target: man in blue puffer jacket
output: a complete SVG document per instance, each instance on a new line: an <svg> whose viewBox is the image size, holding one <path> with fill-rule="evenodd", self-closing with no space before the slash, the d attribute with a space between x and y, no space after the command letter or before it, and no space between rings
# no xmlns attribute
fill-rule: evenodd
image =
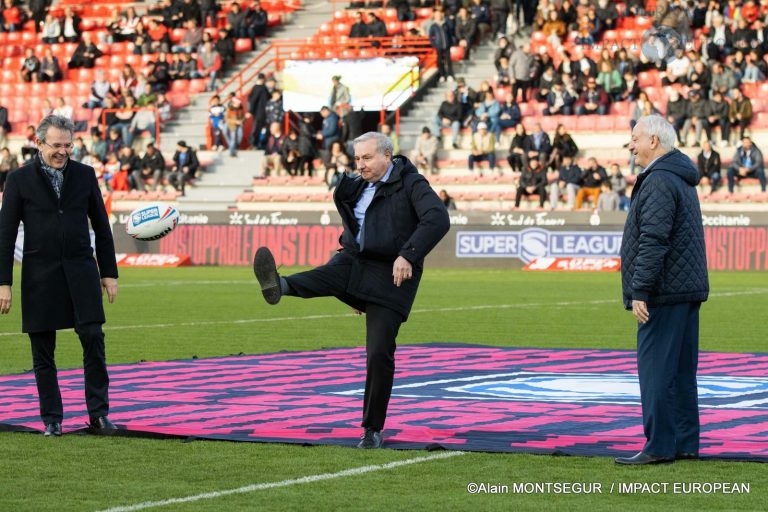
<svg viewBox="0 0 768 512"><path fill-rule="evenodd" d="M642 451L634 456L616 458L618 464L651 464L698 457L699 443L699 419L696 375L698 359L699 313L701 303L708 298L709 287L702 219L696 188L699 178L697 168L686 155L674 148L676 137L674 127L661 116L651 115L639 119L633 130L629 148L639 165L645 168L636 181L624 230L621 249L623 302L627 310L631 310L638 322L637 341L637 362L641 396L644 431L647 441Z"/></svg>

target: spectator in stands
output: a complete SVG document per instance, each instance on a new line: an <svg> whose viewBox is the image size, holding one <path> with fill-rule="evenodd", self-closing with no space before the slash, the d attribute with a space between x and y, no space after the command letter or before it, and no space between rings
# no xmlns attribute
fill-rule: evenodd
<svg viewBox="0 0 768 512"><path fill-rule="evenodd" d="M285 115L283 104L282 90L276 88L271 91L271 96L266 105L265 106L265 114L267 126L274 122L276 122L282 125ZM339 130L341 134L341 128Z"/></svg>
<svg viewBox="0 0 768 512"><path fill-rule="evenodd" d="M66 99L63 97L59 97L56 101L56 106L53 110L51 114L64 117L70 120L73 120L74 110L72 106L68 105Z"/></svg>
<svg viewBox="0 0 768 512"><path fill-rule="evenodd" d="M684 128L688 123L689 114L690 110L689 105L689 100L681 95L677 89L672 88L669 93L669 97L666 108L666 116L667 120L674 128L678 138L679 145L685 147L685 134L687 133ZM639 111L637 119L646 115ZM645 93L642 93L641 96L642 98ZM651 102L646 99L645 101Z"/></svg>
<svg viewBox="0 0 768 512"><path fill-rule="evenodd" d="M497 142L500 141L501 133L500 117L501 113L501 106L497 100L493 91L489 89L485 91L485 96L482 102L479 103L475 110L475 119L476 123L485 122L488 127L490 132L495 136Z"/></svg>
<svg viewBox="0 0 768 512"><path fill-rule="evenodd" d="M622 97L622 77L610 61L603 61L600 65L600 71L596 78L596 82L608 95L612 102L621 101Z"/></svg>
<svg viewBox="0 0 768 512"><path fill-rule="evenodd" d="M264 149L258 146L261 136L262 129L264 130L266 122L266 104L269 99L269 94L264 84L266 79L264 73L259 73L253 86L249 93L248 100L248 111L252 117L252 131L249 138L251 146L260 149Z"/></svg>
<svg viewBox="0 0 768 512"><path fill-rule="evenodd" d="M334 141L340 140L341 135L338 116L327 106L323 106L320 110L320 115L322 118L322 126L320 131L316 135L317 140L322 142L322 146L325 151L329 150L331 145Z"/></svg>
<svg viewBox="0 0 768 512"><path fill-rule="evenodd" d="M520 123L515 128L515 133L510 144L507 160L513 172L519 173L524 169L528 167L528 156L531 146L531 140L525 129L524 124Z"/></svg>
<svg viewBox="0 0 768 512"><path fill-rule="evenodd" d="M456 96L462 107L462 125L469 126L474 114L475 103L477 103L481 97L479 93L467 85L464 77L459 77L456 82Z"/></svg>
<svg viewBox="0 0 768 512"><path fill-rule="evenodd" d="M736 78L731 70L724 67L722 63L717 62L712 63L711 84L711 92L720 92L726 98L737 85L737 81Z"/></svg>
<svg viewBox="0 0 768 512"><path fill-rule="evenodd" d="M714 92L711 99L708 103L708 113L707 122L705 127L708 141L714 141L711 130L715 127L719 127L721 134L721 144L725 145L729 144L730 136L730 122L729 118L730 112L730 104L724 100L723 95L719 92Z"/></svg>
<svg viewBox="0 0 768 512"><path fill-rule="evenodd" d="M165 160L160 150L155 147L154 143L148 143L144 154L139 161L139 169L133 172L133 181L138 191L150 191L153 185L156 191L162 190L163 177L165 170Z"/></svg>
<svg viewBox="0 0 768 512"><path fill-rule="evenodd" d="M278 122L273 122L269 124L269 135L266 142L264 152L264 156L262 160L262 176L269 176L273 174L277 176L281 175L283 171L282 160L282 148L285 137L282 132L282 125Z"/></svg>
<svg viewBox="0 0 768 512"><path fill-rule="evenodd" d="M40 60L35 54L35 50L31 47L27 47L25 50L25 56L20 69L20 78L22 82L37 82L39 78Z"/></svg>
<svg viewBox="0 0 768 512"><path fill-rule="evenodd" d="M248 13L244 10L238 2L233 2L230 6L226 16L227 26L230 30L233 37L237 39L244 38L250 38L246 21Z"/></svg>
<svg viewBox="0 0 768 512"><path fill-rule="evenodd" d="M86 146L82 137L79 136L74 139L73 144L73 148L70 155L70 159L80 162L82 162L85 157L89 155L89 152Z"/></svg>
<svg viewBox="0 0 768 512"><path fill-rule="evenodd" d="M747 55L746 64L741 81L743 83L759 83L766 80L765 61L761 60L757 51L752 49Z"/></svg>
<svg viewBox="0 0 768 512"><path fill-rule="evenodd" d="M135 8L129 5L124 12L120 12L120 10L116 9L112 20L107 25L107 30L110 32L111 42L132 42L135 40L136 28L141 22L141 17L137 15Z"/></svg>
<svg viewBox="0 0 768 512"><path fill-rule="evenodd" d="M727 168L727 176L728 192L732 194L734 191L734 184L744 178L758 178L762 192L766 192L766 178L764 166L763 154L757 147L749 136L743 136L741 140L743 144L737 149L733 159L733 163Z"/></svg>
<svg viewBox="0 0 768 512"><path fill-rule="evenodd" d="M21 150L21 157L24 162L36 155L38 151L37 145L36 130L35 125L29 125L26 129L26 134ZM2 108L0 105L0 138L2 138L2 134L8 133L10 125L7 121L7 109L6 112L6 120L2 121Z"/></svg>
<svg viewBox="0 0 768 512"><path fill-rule="evenodd" d="M713 193L721 186L721 161L720 154L712 148L711 141L707 140L703 142L701 151L697 156L697 165L700 176L699 186L702 188L707 186L711 187L709 193Z"/></svg>
<svg viewBox="0 0 768 512"><path fill-rule="evenodd" d="M218 0L200 0L200 9L201 13L200 24L204 28L208 26L215 29L218 25L217 18L217 14L221 7L218 4Z"/></svg>
<svg viewBox="0 0 768 512"><path fill-rule="evenodd" d="M149 84L153 93L167 92L171 81L170 69L170 65L164 52L160 52L156 61L149 61L147 64L147 72L145 76L146 83Z"/></svg>
<svg viewBox="0 0 768 512"><path fill-rule="evenodd" d="M488 5L490 10L491 18L491 34L496 38L505 36L507 31L507 20L514 7L514 2L511 0L490 0Z"/></svg>
<svg viewBox="0 0 768 512"><path fill-rule="evenodd" d="M192 53L196 51L202 43L204 30L198 24L197 19L189 19L184 22L185 30L178 44L173 45L171 49L172 53Z"/></svg>
<svg viewBox="0 0 768 512"><path fill-rule="evenodd" d="M123 97L127 94L133 94L139 84L138 75L135 70L130 64L126 63L122 68L118 80L118 95Z"/></svg>
<svg viewBox="0 0 768 512"><path fill-rule="evenodd" d="M118 155L120 151L125 145L124 141L121 135L121 130L117 127L110 127L108 130L108 134L107 138L105 142L105 155L109 155L111 153Z"/></svg>
<svg viewBox="0 0 768 512"><path fill-rule="evenodd" d="M80 26L81 20L80 16L76 13L72 7L66 7L64 11L64 16L61 23L62 27L62 42L78 42L81 38L81 30Z"/></svg>
<svg viewBox="0 0 768 512"><path fill-rule="evenodd" d="M97 69L94 76L94 79L91 84L90 92L88 101L82 105L83 107L93 109L105 106L105 98L109 96L114 98L115 94L109 81L105 80L105 73L103 69Z"/></svg>
<svg viewBox="0 0 768 512"><path fill-rule="evenodd" d="M181 53L178 57L178 62L173 62L169 70L170 79L173 80L179 79L184 80L194 79L199 77L198 66L197 60L191 54L185 53Z"/></svg>
<svg viewBox="0 0 768 512"><path fill-rule="evenodd" d="M308 112L304 112L299 123L298 138L298 168L297 173L302 176L306 174L309 176L314 176L314 160L317 156L317 152L315 144L316 140L316 132L313 126L313 115Z"/></svg>
<svg viewBox="0 0 768 512"><path fill-rule="evenodd" d="M106 141L102 138L102 134L98 127L91 128L91 146L90 155L101 164L106 161L107 147Z"/></svg>
<svg viewBox="0 0 768 512"><path fill-rule="evenodd" d="M152 88L152 83L146 82L143 86L143 90L136 100L137 107L144 107L155 104L157 100L157 94Z"/></svg>
<svg viewBox="0 0 768 512"><path fill-rule="evenodd" d="M23 30L23 25L26 20L26 12L21 6L16 4L13 0L3 0L2 5L0 8L0 32L19 32Z"/></svg>
<svg viewBox="0 0 768 512"><path fill-rule="evenodd" d="M324 159L325 171L324 181L330 190L334 189L341 179L342 175L348 172L352 165L352 158L345 152L344 145L341 141L335 141L331 146Z"/></svg>
<svg viewBox="0 0 768 512"><path fill-rule="evenodd" d="M41 42L48 44L54 44L63 41L60 20L50 12L46 16L42 27Z"/></svg>
<svg viewBox="0 0 768 512"><path fill-rule="evenodd" d="M576 115L605 115L609 114L610 98L602 86L598 85L595 78L589 77L586 83L586 87L575 104Z"/></svg>
<svg viewBox="0 0 768 512"><path fill-rule="evenodd" d="M499 125L502 131L503 130L516 127L520 123L522 118L520 109L513 96L511 90L505 92L505 101L500 106Z"/></svg>
<svg viewBox="0 0 768 512"><path fill-rule="evenodd" d="M179 13L183 22L193 19L202 27L200 23L202 19L202 11L198 0L183 0L180 4L179 9Z"/></svg>
<svg viewBox="0 0 768 512"><path fill-rule="evenodd" d="M468 168L471 173L474 168L474 164L477 162L487 161L491 172L496 171L496 166L495 145L496 139L488 130L488 125L484 122L477 123L477 131L471 135L471 144L470 153L468 157ZM482 176L482 170L480 170L478 175Z"/></svg>
<svg viewBox="0 0 768 512"><path fill-rule="evenodd" d="M515 48L510 44L508 37L500 37L497 42L497 47L494 53L494 64L497 70L500 71L502 66L501 59L502 57L506 57L508 63Z"/></svg>
<svg viewBox="0 0 768 512"><path fill-rule="evenodd" d="M544 116L559 115L573 115L573 107L576 98L572 97L570 93L565 89L563 83L558 80L553 83L552 89L548 94L546 100L547 105L542 112Z"/></svg>
<svg viewBox="0 0 768 512"><path fill-rule="evenodd" d="M383 134L387 136L390 140L392 144L394 153L393 154L397 155L400 153L399 142L399 138L397 134L393 131L392 126L387 123L381 123L378 127L378 131Z"/></svg>
<svg viewBox="0 0 768 512"><path fill-rule="evenodd" d="M739 88L735 87L731 92L731 101L729 111L729 117L731 125L733 129L738 128L739 140L744 139L745 132L751 123L753 112L751 100L743 94Z"/></svg>
<svg viewBox="0 0 768 512"><path fill-rule="evenodd" d="M469 15L468 10L464 7L460 7L454 21L454 27L455 39L458 46L464 48L464 53L463 60L469 60L470 52L476 43L477 31L475 20Z"/></svg>
<svg viewBox="0 0 768 512"><path fill-rule="evenodd" d="M674 58L668 59L666 65L666 70L660 73L662 86L668 86L673 84L688 85L688 75L691 68L691 63L689 59L682 49L678 49Z"/></svg>
<svg viewBox="0 0 768 512"><path fill-rule="evenodd" d="M546 197L546 193L547 177L544 168L541 164L538 159L532 159L522 173L520 177L516 191L515 208L519 208L522 197L528 198L533 195L537 195L539 200L539 207L543 208Z"/></svg>
<svg viewBox="0 0 768 512"><path fill-rule="evenodd" d="M578 210L582 208L585 199L589 199L595 207L601 191L601 184L607 180L607 174L605 168L599 164L595 157L590 157L586 168L582 172L581 186L576 196L575 209Z"/></svg>
<svg viewBox="0 0 768 512"><path fill-rule="evenodd" d="M89 32L85 32L82 37L81 41L76 48L68 64L69 69L80 68L87 68L89 69L94 67L97 59L103 55L103 54L93 42Z"/></svg>
<svg viewBox="0 0 768 512"><path fill-rule="evenodd" d="M549 196L550 206L552 210L556 209L559 203L559 197L566 197L566 205L571 211L574 207L577 193L580 187L581 181L582 171L571 156L564 155L561 164L557 167L558 171L558 178L550 184L550 192Z"/></svg>
<svg viewBox="0 0 768 512"><path fill-rule="evenodd" d="M147 31L145 39L149 51L143 51L144 54L150 53L163 52L167 53L170 52L171 42L168 27L154 19L149 18L147 26ZM139 44L137 40L135 44Z"/></svg>
<svg viewBox="0 0 768 512"><path fill-rule="evenodd" d="M57 82L61 80L63 76L59 61L57 57L53 55L53 53L50 47L46 47L44 51L44 55L40 62L40 66L38 74L38 82Z"/></svg>
<svg viewBox="0 0 768 512"><path fill-rule="evenodd" d="M125 145L120 151L118 158L120 163L119 178L120 181L124 180L127 182L129 190L138 190L137 184L134 179L134 174L141 171L141 160L130 145ZM125 189L115 187L115 190L123 190Z"/></svg>
<svg viewBox="0 0 768 512"><path fill-rule="evenodd" d="M116 112L114 114L114 122L111 127L120 129L121 138L127 145L132 141L132 135L129 134L130 130L131 122L136 114L135 110L136 104L134 96L130 95L124 95L124 104L118 107Z"/></svg>
<svg viewBox="0 0 768 512"><path fill-rule="evenodd" d="M165 93L161 92L157 92L157 99L155 103L155 107L157 111L161 124L172 119L173 119L173 111L171 103L168 100Z"/></svg>
<svg viewBox="0 0 768 512"><path fill-rule="evenodd" d="M126 144L131 146L135 137L147 132L150 142L154 143L157 129L156 116L153 101L144 108L138 110L132 118L128 130L128 137L126 140Z"/></svg>
<svg viewBox="0 0 768 512"><path fill-rule="evenodd" d="M454 198L448 194L448 193L445 189L441 189L439 193L439 197L445 206L447 210L452 211L458 210Z"/></svg>
<svg viewBox="0 0 768 512"><path fill-rule="evenodd" d="M564 21L561 19L557 10L553 9L547 13L547 19L542 26L541 30L546 38L547 44L554 48L561 47L563 39L567 34L567 27Z"/></svg>
<svg viewBox="0 0 768 512"><path fill-rule="evenodd" d="M557 125L555 135L552 141L552 151L549 159L546 165L547 168L558 169L561 167L563 158L567 156L575 158L579 150L578 146L564 125L561 123Z"/></svg>
<svg viewBox="0 0 768 512"><path fill-rule="evenodd" d="M690 69L687 80L687 84L691 86L695 85L703 90L708 94L711 86L712 75L710 70L706 63L700 59L696 59ZM707 99L706 94L704 99Z"/></svg>
<svg viewBox="0 0 768 512"><path fill-rule="evenodd" d="M368 15L367 32L369 37L374 38L383 38L388 36L388 34L385 22L374 12L369 12ZM380 43L377 41L371 44L374 47L379 47Z"/></svg>
<svg viewBox="0 0 768 512"><path fill-rule="evenodd" d="M341 124L341 139L345 141L349 139L349 123L348 116L352 110L351 102L352 102L351 94L348 86L342 83L340 75L335 75L331 77L332 87L329 97L329 107L339 116Z"/></svg>
<svg viewBox="0 0 768 512"><path fill-rule="evenodd" d="M215 48L221 58L221 74L222 74L229 70L234 64L236 60L236 55L235 42L226 28L221 28L219 31L219 37L215 44Z"/></svg>
<svg viewBox="0 0 768 512"><path fill-rule="evenodd" d="M261 5L259 0L254 0L246 16L246 24L248 37L252 40L252 48L257 49L258 41L265 36L268 26L268 15Z"/></svg>
<svg viewBox="0 0 768 512"><path fill-rule="evenodd" d="M627 69L624 73L622 79L622 85L621 94L618 101L622 101L633 102L638 98L641 92L638 79L635 73L631 69Z"/></svg>
<svg viewBox="0 0 768 512"><path fill-rule="evenodd" d="M436 158L439 144L437 138L432 135L431 131L428 127L424 126L420 136L416 139L415 146L411 154L411 162L424 174L437 174L436 162Z"/></svg>
<svg viewBox="0 0 768 512"><path fill-rule="evenodd" d="M195 151L187 145L184 140L179 140L176 145L176 150L173 157L173 165L171 171L168 176L169 183L183 196L185 196L185 186L194 180L199 168L199 162Z"/></svg>
<svg viewBox="0 0 768 512"><path fill-rule="evenodd" d="M113 152L108 152L105 157L105 160L103 166L104 171L103 178L105 184L108 190L112 191L117 190L113 187L116 185L123 187L127 190L127 181L123 180L119 180L115 184L115 176L117 176L120 170L120 164L117 153Z"/></svg>
<svg viewBox="0 0 768 512"><path fill-rule="evenodd" d="M535 129L529 136L530 142L527 154L528 160L538 159L543 167L547 164L552 150L551 141L550 137L543 129L540 122L534 125Z"/></svg>
<svg viewBox="0 0 768 512"><path fill-rule="evenodd" d="M695 130L693 147L699 147L701 138L702 131L708 131L707 119L710 112L710 103L703 98L703 91L700 89L689 89L688 117L682 129L682 141L686 143L692 126Z"/></svg>
<svg viewBox="0 0 768 512"><path fill-rule="evenodd" d="M296 176L299 174L300 164L300 154L299 147L298 130L295 128L290 128L288 135L283 142L281 150L282 155L281 162L283 167L290 176Z"/></svg>
<svg viewBox="0 0 768 512"><path fill-rule="evenodd" d="M554 83L560 80L555 71L553 66L549 65L545 67L545 68L535 84L535 93L532 98L539 102L546 102L549 94L552 91Z"/></svg>
<svg viewBox="0 0 768 512"><path fill-rule="evenodd" d="M454 75L450 51L452 40L452 34L448 25L445 19L445 15L441 7L436 7L433 13L433 24L430 26L428 35L431 47L434 48L437 53L438 74L440 83L449 80L454 81Z"/></svg>
<svg viewBox="0 0 768 512"><path fill-rule="evenodd" d="M441 104L433 121L434 132L440 141L442 138L442 129L451 127L451 140L453 148L457 150L462 118L462 107L453 90L449 90L445 92L445 98Z"/></svg>
<svg viewBox="0 0 768 512"><path fill-rule="evenodd" d="M485 0L472 0L469 6L469 10L472 18L475 20L477 29L477 42L484 42L491 31L491 14L489 6Z"/></svg>
<svg viewBox="0 0 768 512"><path fill-rule="evenodd" d="M366 38L369 36L368 31L368 26L365 21L363 11L357 11L355 14L355 21L350 27L349 38Z"/></svg>
<svg viewBox="0 0 768 512"><path fill-rule="evenodd" d="M618 193L614 190L613 190L611 182L606 180L601 183L600 186L601 193L600 193L596 202L596 210L599 212L614 211L618 211L619 209L620 198Z"/></svg>
<svg viewBox="0 0 768 512"><path fill-rule="evenodd" d="M216 90L217 79L219 75L222 66L221 57L214 47L214 43L210 40L203 43L202 47L198 52L198 73L201 78L207 78L208 82L205 89L208 93Z"/></svg>
<svg viewBox="0 0 768 512"><path fill-rule="evenodd" d="M214 151L219 151L224 149L224 119L225 105L221 102L221 98L218 94L214 94L208 102L208 121L211 131L211 149Z"/></svg>
<svg viewBox="0 0 768 512"><path fill-rule="evenodd" d="M225 113L225 129L224 133L230 156L233 157L237 156L237 149L239 148L243 138L243 126L246 116L246 111L239 97L233 91L230 96Z"/></svg>
<svg viewBox="0 0 768 512"><path fill-rule="evenodd" d="M520 102L528 102L528 91L531 85L531 78L533 62L533 58L530 52L530 42L523 42L513 53L510 59L510 64L512 88L513 96L517 102L518 92L521 92Z"/></svg>
<svg viewBox="0 0 768 512"><path fill-rule="evenodd" d="M629 207L629 199L626 195L627 182L622 173L618 163L612 163L609 168L608 176L608 180L611 184L612 188L619 196L619 210L624 211L628 211Z"/></svg>
<svg viewBox="0 0 768 512"><path fill-rule="evenodd" d="M4 193L5 184L8 173L19 167L18 157L10 152L10 150L7 146L3 146L0 150L0 193Z"/></svg>

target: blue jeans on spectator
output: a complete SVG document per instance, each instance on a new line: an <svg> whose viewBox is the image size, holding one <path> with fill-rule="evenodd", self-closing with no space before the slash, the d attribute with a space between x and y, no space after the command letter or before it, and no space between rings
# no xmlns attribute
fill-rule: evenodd
<svg viewBox="0 0 768 512"><path fill-rule="evenodd" d="M224 136L228 146L230 155L234 157L237 153L237 149L242 141L242 135L243 131L241 125L236 126L235 128L225 127L223 131Z"/></svg>

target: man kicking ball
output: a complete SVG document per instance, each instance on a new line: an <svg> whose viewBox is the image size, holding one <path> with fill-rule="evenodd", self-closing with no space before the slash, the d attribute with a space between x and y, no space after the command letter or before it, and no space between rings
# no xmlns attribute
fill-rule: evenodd
<svg viewBox="0 0 768 512"><path fill-rule="evenodd" d="M283 295L305 298L333 296L366 316L366 378L360 448L380 448L383 444L382 433L394 379L396 339L401 324L407 320L422 276L424 259L450 229L449 217L445 206L426 180L409 160L400 155L394 156L392 142L387 136L377 132L367 132L353 141L357 176L343 176L334 193L334 201L342 220L343 232L340 240L342 248L325 264L308 271L286 276L279 276L272 253L265 247L258 248L254 260L254 270L265 299L270 304L277 304Z"/></svg>

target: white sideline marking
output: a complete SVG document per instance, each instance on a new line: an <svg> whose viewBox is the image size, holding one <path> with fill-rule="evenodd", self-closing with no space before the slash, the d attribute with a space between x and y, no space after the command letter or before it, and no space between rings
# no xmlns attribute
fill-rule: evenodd
<svg viewBox="0 0 768 512"><path fill-rule="evenodd" d="M170 328L241 324L267 323L288 321L345 318L356 315L350 313L276 317L270 318L256 318L233 320L199 321L150 324L111 325L107 324L103 327L106 333L121 330L155 328ZM614 303L620 306L620 297L616 299L610 299L586 301L567 301L543 303L508 304L495 304L471 306L464 306L437 308L421 308L412 310L411 314L451 312L474 311L519 308L536 308L543 307L550 308L554 306L565 307L576 305L597 305ZM768 294L768 288L756 288L751 290L731 292L711 293L709 297L725 297ZM13 336L21 336L21 332L1 332L0 337Z"/></svg>
<svg viewBox="0 0 768 512"><path fill-rule="evenodd" d="M334 473L326 473L279 481L248 485L238 488L204 493L183 497L157 501L149 501L131 505L115 507L99 511L100 512L128 512L182 503L188 503L208 499L213 499L236 494L241 494L270 489L317 482L350 476L354 476L379 471L393 469L404 466L462 455L467 452L455 451L449 451L432 455L397 461L383 464L366 466L344 470Z"/></svg>

